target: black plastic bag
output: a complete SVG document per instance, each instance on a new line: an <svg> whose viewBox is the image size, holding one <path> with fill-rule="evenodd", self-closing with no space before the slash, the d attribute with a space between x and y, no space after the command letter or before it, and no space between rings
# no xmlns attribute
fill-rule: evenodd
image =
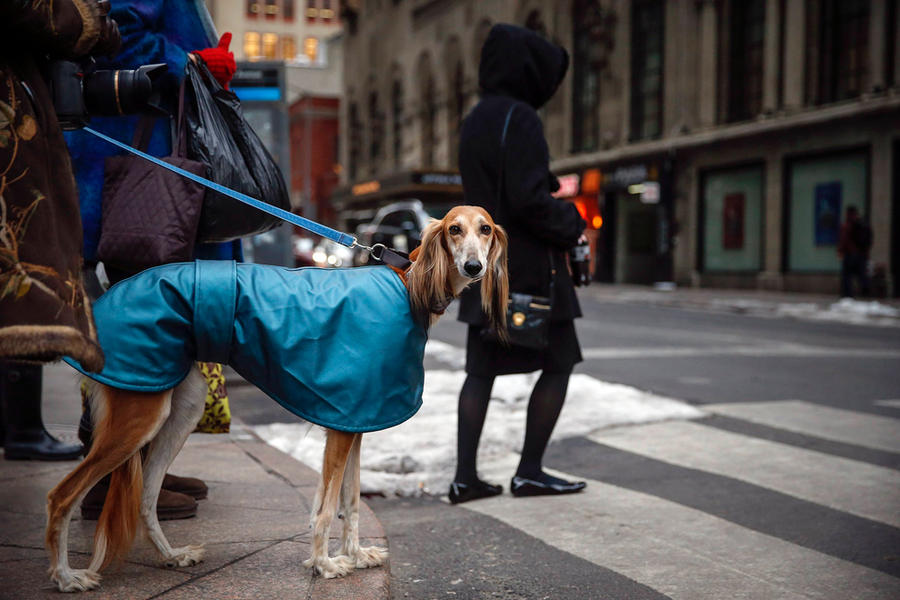
<svg viewBox="0 0 900 600"><path fill-rule="evenodd" d="M282 209L290 211L289 195L281 172L274 160L243 116L240 103L236 95L219 84L204 65L188 61L185 73L185 98L184 117L187 125L188 157L208 165L208 178L215 182ZM203 204L197 238L198 242L223 242L268 231L279 225L282 220L232 198L208 189Z"/></svg>

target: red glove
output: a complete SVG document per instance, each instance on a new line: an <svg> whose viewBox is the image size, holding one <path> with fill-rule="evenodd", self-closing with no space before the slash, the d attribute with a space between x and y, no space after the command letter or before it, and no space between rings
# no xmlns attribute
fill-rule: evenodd
<svg viewBox="0 0 900 600"><path fill-rule="evenodd" d="M200 50L195 50L193 53L202 59L207 66L214 77L222 86L228 89L228 83L232 78L236 70L236 65L233 53L228 50L232 37L231 32L226 32L221 37L217 46Z"/></svg>

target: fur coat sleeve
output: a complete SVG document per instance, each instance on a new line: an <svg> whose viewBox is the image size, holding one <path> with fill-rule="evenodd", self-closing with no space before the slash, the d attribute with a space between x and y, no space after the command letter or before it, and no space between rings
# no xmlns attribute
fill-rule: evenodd
<svg viewBox="0 0 900 600"><path fill-rule="evenodd" d="M75 183L69 158L47 87L36 62L44 57L75 57L89 52L99 37L99 15L94 0L69 0L41 1L11 0L0 5L0 195L0 358L51 361L68 354L79 359L90 371L102 369L103 361L81 275L81 225Z"/></svg>

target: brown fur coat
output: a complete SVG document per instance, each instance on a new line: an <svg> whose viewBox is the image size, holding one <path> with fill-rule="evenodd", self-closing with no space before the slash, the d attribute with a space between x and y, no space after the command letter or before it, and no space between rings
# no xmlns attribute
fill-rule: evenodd
<svg viewBox="0 0 900 600"><path fill-rule="evenodd" d="M100 36L100 17L95 0L4 0L0 9L0 183L0 358L49 361L68 354L90 370L101 370L103 360L82 278L82 235L77 190L67 150L39 64L47 56L54 58L78 57L90 51Z"/></svg>

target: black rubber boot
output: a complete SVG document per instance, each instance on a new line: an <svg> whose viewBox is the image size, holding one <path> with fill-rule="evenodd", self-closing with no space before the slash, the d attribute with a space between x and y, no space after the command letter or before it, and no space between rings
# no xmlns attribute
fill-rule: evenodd
<svg viewBox="0 0 900 600"><path fill-rule="evenodd" d="M80 457L82 449L81 445L63 443L51 436L43 426L41 408L41 389L42 367L25 363L3 362L0 366L0 401L3 405L4 421L4 457L10 460L72 460Z"/></svg>

